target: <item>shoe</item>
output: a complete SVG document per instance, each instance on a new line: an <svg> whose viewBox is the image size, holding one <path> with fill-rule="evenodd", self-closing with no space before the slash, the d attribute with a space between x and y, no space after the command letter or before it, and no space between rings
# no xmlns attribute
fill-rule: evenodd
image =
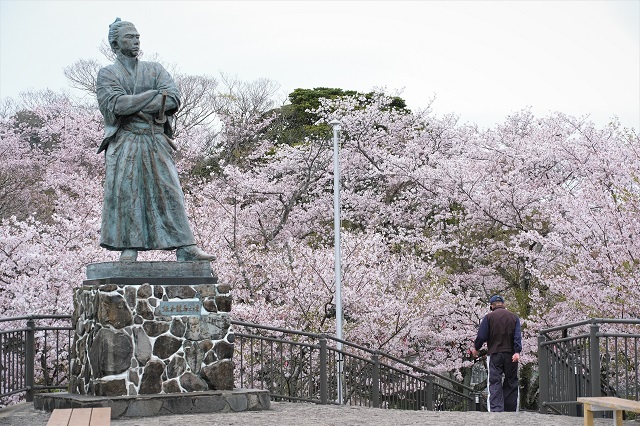
<svg viewBox="0 0 640 426"><path fill-rule="evenodd" d="M184 246L177 249L176 253L177 261L211 261L215 260L215 256L207 253L195 245L188 246Z"/></svg>
<svg viewBox="0 0 640 426"><path fill-rule="evenodd" d="M126 249L121 252L121 254L119 260L122 262L135 262L137 259L138 251L133 249Z"/></svg>

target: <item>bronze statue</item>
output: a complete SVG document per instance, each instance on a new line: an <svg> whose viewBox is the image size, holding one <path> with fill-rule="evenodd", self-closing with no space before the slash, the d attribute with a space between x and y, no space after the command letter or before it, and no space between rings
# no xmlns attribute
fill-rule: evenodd
<svg viewBox="0 0 640 426"><path fill-rule="evenodd" d="M214 256L206 253L197 247L184 207L184 199L172 153L175 148L172 139L171 119L180 106L180 93L169 73L158 63L138 60L140 36L133 24L117 18L109 28L109 43L116 56L114 63L101 69L97 77L97 99L105 124L105 135L98 152L105 152L106 171L100 245L108 250L121 251L120 261L135 261L139 250L176 250L177 261L213 260Z"/></svg>

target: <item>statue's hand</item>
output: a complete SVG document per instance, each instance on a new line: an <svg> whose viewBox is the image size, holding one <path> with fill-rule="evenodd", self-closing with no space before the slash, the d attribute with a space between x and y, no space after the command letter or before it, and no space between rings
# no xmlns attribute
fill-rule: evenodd
<svg viewBox="0 0 640 426"><path fill-rule="evenodd" d="M142 109L143 114L144 113L155 115L160 111L161 105L162 95L158 94Z"/></svg>

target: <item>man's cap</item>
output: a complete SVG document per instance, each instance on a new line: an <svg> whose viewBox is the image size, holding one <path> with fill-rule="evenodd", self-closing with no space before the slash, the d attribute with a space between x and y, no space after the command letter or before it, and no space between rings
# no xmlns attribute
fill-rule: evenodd
<svg viewBox="0 0 640 426"><path fill-rule="evenodd" d="M505 303L504 302L504 300L502 296L498 295L495 295L490 298L490 304L497 302Z"/></svg>

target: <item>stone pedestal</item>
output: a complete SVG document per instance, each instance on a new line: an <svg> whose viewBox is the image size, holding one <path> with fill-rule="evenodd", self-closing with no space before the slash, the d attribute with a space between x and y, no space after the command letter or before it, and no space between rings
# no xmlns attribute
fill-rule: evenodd
<svg viewBox="0 0 640 426"><path fill-rule="evenodd" d="M112 397L210 391L232 390L234 382L233 369L234 336L230 329L231 293L228 285L218 283L208 262L110 262L87 265L87 279L74 295L74 320L75 334L70 363L71 373L70 394Z"/></svg>
<svg viewBox="0 0 640 426"><path fill-rule="evenodd" d="M230 391L210 391L174 394L102 397L64 393L39 393L34 396L34 409L50 412L57 409L100 407L111 407L111 419L135 417L163 416L181 414L208 414L230 412L257 411L267 410L271 409L269 392L265 390L245 389L237 389ZM196 420L196 424L204 424L215 423L215 419L208 416ZM158 424L167 424L160 421Z"/></svg>

